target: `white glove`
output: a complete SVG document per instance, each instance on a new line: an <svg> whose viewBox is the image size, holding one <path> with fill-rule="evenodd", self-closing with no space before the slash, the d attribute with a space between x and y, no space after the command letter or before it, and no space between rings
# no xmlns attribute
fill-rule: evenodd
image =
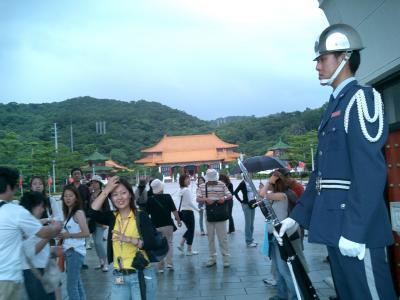
<svg viewBox="0 0 400 300"><path fill-rule="evenodd" d="M363 260L365 256L365 252L366 246L365 244L356 243L349 240L341 236L339 240L339 249L342 255L352 257L358 257L359 260Z"/></svg>
<svg viewBox="0 0 400 300"><path fill-rule="evenodd" d="M275 229L274 229L273 233L276 239L281 246L283 244L282 237L285 233L285 232L293 227L297 224L296 221L291 218L287 218L280 222L281 226L279 233L279 235Z"/></svg>

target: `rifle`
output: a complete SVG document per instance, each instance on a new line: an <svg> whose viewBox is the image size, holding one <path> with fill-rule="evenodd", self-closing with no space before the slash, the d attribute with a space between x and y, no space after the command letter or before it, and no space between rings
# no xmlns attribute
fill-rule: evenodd
<svg viewBox="0 0 400 300"><path fill-rule="evenodd" d="M305 269L295 251L286 232L282 238L283 242L282 246L279 244L279 251L282 260L286 261L295 287L297 298L307 300L318 300L319 298ZM238 159L238 164L242 172L245 182L247 182L256 197L257 201L254 205L260 208L265 218L269 221L278 233L281 227L280 222L275 213L270 202L266 198L262 198L259 194L245 167L240 159Z"/></svg>

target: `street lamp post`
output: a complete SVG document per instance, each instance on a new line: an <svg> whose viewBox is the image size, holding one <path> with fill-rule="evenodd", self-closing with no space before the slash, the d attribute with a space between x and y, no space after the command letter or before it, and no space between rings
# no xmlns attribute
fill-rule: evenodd
<svg viewBox="0 0 400 300"><path fill-rule="evenodd" d="M311 149L311 158L312 170L313 172L315 167L314 166L314 155L313 148L313 144L310 145Z"/></svg>
<svg viewBox="0 0 400 300"><path fill-rule="evenodd" d="M52 163L53 180L53 193L56 193L56 181L55 166L55 160L53 160Z"/></svg>

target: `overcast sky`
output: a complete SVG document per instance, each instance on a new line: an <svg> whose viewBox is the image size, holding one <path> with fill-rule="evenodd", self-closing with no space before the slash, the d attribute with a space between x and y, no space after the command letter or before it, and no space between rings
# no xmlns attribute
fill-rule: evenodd
<svg viewBox="0 0 400 300"><path fill-rule="evenodd" d="M316 37L328 24L317 0L174 0L52 1L14 0L0 2L0 102L37 103L59 101L80 96L89 96L130 101L142 99L156 101L204 119L210 119L232 115L251 115L262 116L277 112L300 110L319 107L328 100L330 88L320 86L315 68L313 48Z"/></svg>

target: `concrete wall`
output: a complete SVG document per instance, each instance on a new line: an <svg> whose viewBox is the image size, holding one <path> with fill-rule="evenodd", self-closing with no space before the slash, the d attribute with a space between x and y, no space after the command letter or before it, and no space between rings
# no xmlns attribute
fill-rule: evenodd
<svg viewBox="0 0 400 300"><path fill-rule="evenodd" d="M346 23L354 27L360 34L364 44L365 48L361 53L361 65L357 75L358 79L361 83L373 85L393 74L400 71L400 0L318 0L320 8L323 10L330 24L339 23Z"/></svg>

